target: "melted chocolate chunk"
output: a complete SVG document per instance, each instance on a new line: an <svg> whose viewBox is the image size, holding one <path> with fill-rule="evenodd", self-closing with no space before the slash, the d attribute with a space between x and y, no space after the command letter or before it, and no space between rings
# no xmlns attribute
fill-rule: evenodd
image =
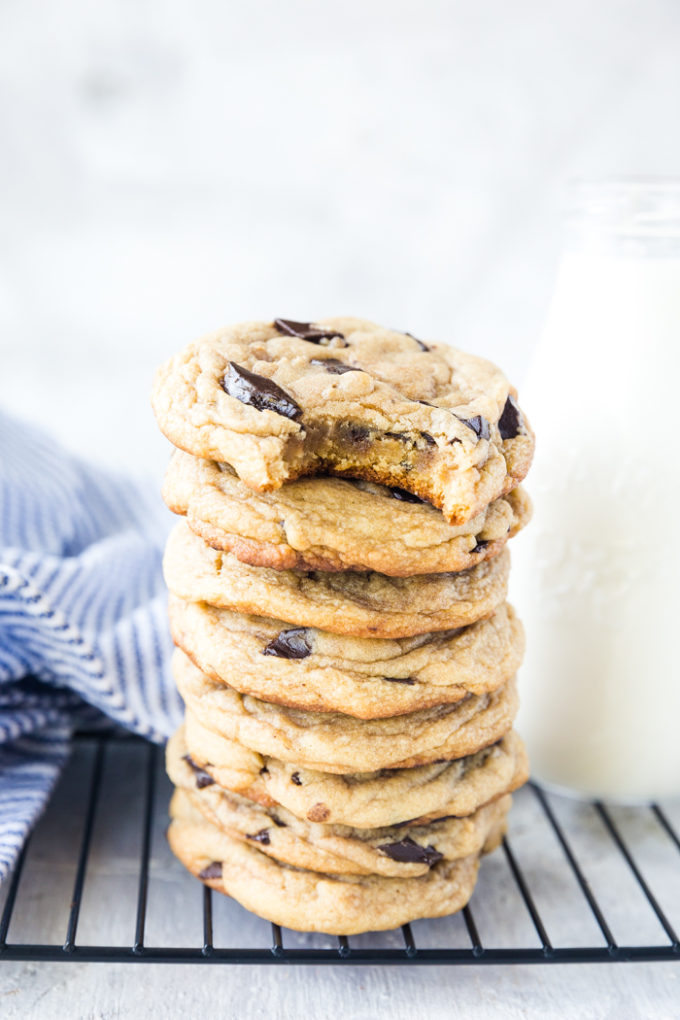
<svg viewBox="0 0 680 1020"><path fill-rule="evenodd" d="M399 487L391 487L390 491L393 497L401 501L412 503L422 503L426 502L419 497Z"/></svg>
<svg viewBox="0 0 680 1020"><path fill-rule="evenodd" d="M300 786L302 785L302 781L300 777L298 772L291 773L291 782L295 785Z"/></svg>
<svg viewBox="0 0 680 1020"><path fill-rule="evenodd" d="M323 341L327 341L334 338L345 339L343 334L339 332L330 330L326 330L322 327L316 326L311 323L300 322L278 318L274 320L274 326L280 333L291 336L324 346ZM344 346L349 346L345 341Z"/></svg>
<svg viewBox="0 0 680 1020"><path fill-rule="evenodd" d="M284 390L271 380L250 371L235 363L231 362L221 382L222 387L228 395L237 399L243 403L254 407L259 410L270 410L294 420L298 420L302 415L302 410L292 397Z"/></svg>
<svg viewBox="0 0 680 1020"><path fill-rule="evenodd" d="M270 845L270 838L269 833L267 828L261 830L254 834L246 834L246 838L252 841L259 843L263 845Z"/></svg>
<svg viewBox="0 0 680 1020"><path fill-rule="evenodd" d="M324 367L328 373L336 375L341 375L349 372L362 370L354 366L348 365L334 358L326 359L311 359L310 364Z"/></svg>
<svg viewBox="0 0 680 1020"><path fill-rule="evenodd" d="M200 789L214 784L215 780L210 774L195 763L189 754L185 754L183 757L184 759L194 772L196 785Z"/></svg>
<svg viewBox="0 0 680 1020"><path fill-rule="evenodd" d="M200 872L198 877L203 880L222 878L223 866L221 862L213 861Z"/></svg>
<svg viewBox="0 0 680 1020"><path fill-rule="evenodd" d="M280 632L263 650L262 654L275 656L290 659L303 659L310 655L311 647L308 641L306 628L294 628Z"/></svg>
<svg viewBox="0 0 680 1020"><path fill-rule="evenodd" d="M488 546L489 540L477 539L475 547L471 551L471 553L476 553L481 551Z"/></svg>
<svg viewBox="0 0 680 1020"><path fill-rule="evenodd" d="M391 682L408 685L414 685L416 682L416 680L412 678L404 678L386 677L382 677L386 681Z"/></svg>
<svg viewBox="0 0 680 1020"><path fill-rule="evenodd" d="M524 425L523 418L520 410L513 398L509 395L498 423L499 432L503 440L511 439L515 437L523 431Z"/></svg>
<svg viewBox="0 0 680 1020"><path fill-rule="evenodd" d="M405 444L410 448L418 447L418 438L424 440L427 445L436 445L435 439L428 433L424 431L409 434L401 432L395 432L387 431L383 433L383 438L388 439L393 439Z"/></svg>
<svg viewBox="0 0 680 1020"><path fill-rule="evenodd" d="M287 823L286 823L274 815L270 814L271 819L277 827L287 827Z"/></svg>
<svg viewBox="0 0 680 1020"><path fill-rule="evenodd" d="M351 441L357 443L357 444L364 443L370 438L370 430L364 426L354 424L350 424L347 430Z"/></svg>
<svg viewBox="0 0 680 1020"><path fill-rule="evenodd" d="M488 440L490 437L490 428L488 420L484 416L478 415L470 419L458 419L461 421L473 431L480 438Z"/></svg>
<svg viewBox="0 0 680 1020"><path fill-rule="evenodd" d="M379 845L377 849L382 851L395 861L405 862L426 863L429 867L442 859L443 855L432 846L423 847L407 836L406 838L395 843Z"/></svg>
<svg viewBox="0 0 680 1020"><path fill-rule="evenodd" d="M428 352L430 351L430 348L420 340L412 334L406 331L405 334L415 341L418 345L421 351Z"/></svg>

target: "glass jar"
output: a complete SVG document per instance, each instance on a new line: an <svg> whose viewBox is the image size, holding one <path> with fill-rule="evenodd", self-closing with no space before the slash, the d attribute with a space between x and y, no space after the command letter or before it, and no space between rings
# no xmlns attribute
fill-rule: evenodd
<svg viewBox="0 0 680 1020"><path fill-rule="evenodd" d="M537 435L536 459L528 483L536 508L533 522L514 547L512 593L527 630L527 656L520 674L521 709L517 727L526 739L536 780L580 794L631 802L680 794L680 337L680 181L633 180L579 184L573 188L566 247L547 321L520 398Z"/></svg>

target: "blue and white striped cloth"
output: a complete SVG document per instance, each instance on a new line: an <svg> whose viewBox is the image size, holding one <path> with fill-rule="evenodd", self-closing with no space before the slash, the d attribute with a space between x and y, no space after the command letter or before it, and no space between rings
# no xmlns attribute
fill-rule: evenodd
<svg viewBox="0 0 680 1020"><path fill-rule="evenodd" d="M45 805L66 758L73 728L100 724L106 717L154 741L163 741L181 721L182 705L167 668L171 646L166 615L166 596L161 574L161 554L170 518L153 491L79 461L41 433L0 413L0 882L9 872L29 831Z"/></svg>

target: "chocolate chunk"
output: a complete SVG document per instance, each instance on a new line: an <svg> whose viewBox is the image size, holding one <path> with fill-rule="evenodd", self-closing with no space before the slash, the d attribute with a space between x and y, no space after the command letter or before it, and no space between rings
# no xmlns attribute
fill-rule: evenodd
<svg viewBox="0 0 680 1020"><path fill-rule="evenodd" d="M461 421L473 431L480 438L488 440L490 437L490 428L488 420L484 416L478 415L470 419L458 419Z"/></svg>
<svg viewBox="0 0 680 1020"><path fill-rule="evenodd" d="M307 636L308 632L306 628L293 628L280 632L263 650L262 654L275 656L290 659L303 659L310 655L311 649Z"/></svg>
<svg viewBox="0 0 680 1020"><path fill-rule="evenodd" d="M270 814L271 819L277 827L287 827L287 823L286 823L273 814Z"/></svg>
<svg viewBox="0 0 680 1020"><path fill-rule="evenodd" d="M197 788L201 789L214 784L215 780L208 773L203 770L198 770L196 774L195 780Z"/></svg>
<svg viewBox="0 0 680 1020"><path fill-rule="evenodd" d="M488 546L489 540L477 539L475 547L471 551L471 553L476 553L481 551Z"/></svg>
<svg viewBox="0 0 680 1020"><path fill-rule="evenodd" d="M341 375L349 372L362 370L354 366L348 365L334 358L326 359L311 359L310 364L324 367L328 373L336 375Z"/></svg>
<svg viewBox="0 0 680 1020"><path fill-rule="evenodd" d="M416 682L416 680L412 678L404 678L386 677L382 677L386 681L391 682L408 685L414 685Z"/></svg>
<svg viewBox="0 0 680 1020"><path fill-rule="evenodd" d="M221 862L213 861L200 872L198 877L203 880L222 878L223 866Z"/></svg>
<svg viewBox="0 0 680 1020"><path fill-rule="evenodd" d="M398 432L387 431L383 433L383 438L396 440L405 444L410 448L415 448L418 444L418 438L422 439L429 445L436 445L435 439L428 433L424 431L415 432L410 434Z"/></svg>
<svg viewBox="0 0 680 1020"><path fill-rule="evenodd" d="M200 789L214 784L215 780L210 774L195 763L189 754L185 754L183 757L184 759L194 772L196 785Z"/></svg>
<svg viewBox="0 0 680 1020"><path fill-rule="evenodd" d="M407 331L405 334L415 341L418 345L421 351L428 352L430 351L430 348L420 340Z"/></svg>
<svg viewBox="0 0 680 1020"><path fill-rule="evenodd" d="M291 782L295 785L300 786L302 785L302 781L298 772L291 773Z"/></svg>
<svg viewBox="0 0 680 1020"><path fill-rule="evenodd" d="M511 439L518 435L524 428L523 418L520 410L512 397L508 395L504 408L498 423L499 432L503 440Z"/></svg>
<svg viewBox="0 0 680 1020"><path fill-rule="evenodd" d="M412 503L424 503L425 501L404 489L397 487L391 487L390 491L393 497L401 501Z"/></svg>
<svg viewBox="0 0 680 1020"><path fill-rule="evenodd" d="M339 332L330 330L326 330L322 327L316 326L311 323L300 322L278 318L274 320L274 326L280 333L296 337L323 346L328 346L322 342L327 341L334 338L345 339L343 334ZM348 346L346 342L343 346Z"/></svg>
<svg viewBox="0 0 680 1020"><path fill-rule="evenodd" d="M222 387L228 395L259 410L270 410L295 421L302 416L302 409L289 394L270 379L250 371L235 363L231 362L227 371L221 381Z"/></svg>
<svg viewBox="0 0 680 1020"><path fill-rule="evenodd" d="M432 846L424 847L418 844L408 836L402 840L391 844L384 844L377 847L395 861L405 862L426 863L429 867L442 859L443 855Z"/></svg>
<svg viewBox="0 0 680 1020"><path fill-rule="evenodd" d="M370 437L370 431L367 427L355 424L349 424L347 431L348 431L350 440L358 444L366 442Z"/></svg>
<svg viewBox="0 0 680 1020"><path fill-rule="evenodd" d="M259 843L263 845L270 845L270 838L269 833L267 828L261 830L254 834L246 834L246 839Z"/></svg>

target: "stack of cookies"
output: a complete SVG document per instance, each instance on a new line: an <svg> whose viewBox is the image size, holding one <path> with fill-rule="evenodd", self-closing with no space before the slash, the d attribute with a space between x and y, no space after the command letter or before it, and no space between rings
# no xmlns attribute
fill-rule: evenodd
<svg viewBox="0 0 680 1020"><path fill-rule="evenodd" d="M512 793L528 776L524 749L512 726L518 705L514 679L523 651L522 628L506 599L509 563L506 541L527 523L531 507L519 484L530 466L534 439L504 375L487 361L354 318L304 323L281 319L226 328L191 345L158 371L152 403L161 429L176 447L163 488L168 507L183 517L169 539L165 560L175 652L174 675L186 707L185 723L167 745L167 769L175 786L168 837L173 851L195 876L270 921L296 929L346 935L454 912L468 903L482 855L500 843Z"/></svg>

